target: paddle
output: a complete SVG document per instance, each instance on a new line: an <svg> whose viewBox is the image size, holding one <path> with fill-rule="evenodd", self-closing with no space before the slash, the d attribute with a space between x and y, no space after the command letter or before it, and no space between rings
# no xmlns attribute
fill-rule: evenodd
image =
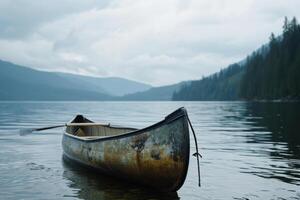
<svg viewBox="0 0 300 200"><path fill-rule="evenodd" d="M20 129L20 135L22 136L30 134L33 132L46 130L51 129L62 127L66 126L66 124L62 125L58 125L45 127L32 129L33 128L24 129Z"/></svg>
<svg viewBox="0 0 300 200"><path fill-rule="evenodd" d="M20 135L22 136L30 134L33 132L41 131L51 129L67 126L81 126L79 127L86 126L110 126L110 124L96 123L68 123L63 125L47 126L49 127L36 128L20 129Z"/></svg>

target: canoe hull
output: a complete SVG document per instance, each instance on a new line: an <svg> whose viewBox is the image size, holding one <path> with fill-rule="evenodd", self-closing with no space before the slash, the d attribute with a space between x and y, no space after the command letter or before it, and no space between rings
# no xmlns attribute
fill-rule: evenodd
<svg viewBox="0 0 300 200"><path fill-rule="evenodd" d="M119 177L164 191L177 191L182 185L185 179L187 171L189 159L189 132L185 109L181 109L164 120L150 127L119 136L87 141L81 140L77 137L73 137L66 133L63 136L63 145L64 155L70 159L92 167L106 174Z"/></svg>

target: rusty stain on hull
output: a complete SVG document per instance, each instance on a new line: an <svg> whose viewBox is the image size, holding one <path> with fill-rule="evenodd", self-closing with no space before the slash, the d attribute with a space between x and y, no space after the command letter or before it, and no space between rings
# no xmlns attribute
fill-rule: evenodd
<svg viewBox="0 0 300 200"><path fill-rule="evenodd" d="M189 133L185 109L181 108L168 116L162 121L144 129L134 130L130 132L108 137L94 137L94 139L76 136L72 134L71 130L67 128L62 141L64 153L67 157L81 163L95 168L107 174L112 175L130 180L164 191L176 191L181 187L185 179L187 171L189 159Z"/></svg>

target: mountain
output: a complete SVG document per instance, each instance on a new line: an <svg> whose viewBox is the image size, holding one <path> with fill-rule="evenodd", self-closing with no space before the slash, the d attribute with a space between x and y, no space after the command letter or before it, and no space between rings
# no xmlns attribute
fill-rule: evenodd
<svg viewBox="0 0 300 200"><path fill-rule="evenodd" d="M174 93L172 99L175 100L274 100L278 99L283 100L300 100L300 26L294 17L290 22L286 17L283 28L283 34L276 38L272 32L270 38L270 42L266 45L264 45L238 64L234 64L217 73L199 80L191 82L191 84L183 87L178 91Z"/></svg>
<svg viewBox="0 0 300 200"><path fill-rule="evenodd" d="M188 84L188 82L181 82L176 84L158 87L154 87L142 92L138 92L133 94L126 95L122 97L121 97L117 100L136 101L168 101L172 100L172 96L174 92L179 90L184 84Z"/></svg>
<svg viewBox="0 0 300 200"><path fill-rule="evenodd" d="M48 72L40 71L8 62L0 60L0 100L114 100L113 94L116 95L121 95L125 93L135 92L141 90L150 88L150 86L144 84L119 78L99 78L69 74ZM120 90L123 88L125 92L118 91L118 86Z"/></svg>
<svg viewBox="0 0 300 200"><path fill-rule="evenodd" d="M114 77L103 78L86 76L72 74L66 73L55 73L58 75L66 79L71 82L77 82L84 83L84 86L85 85L98 90L99 91L103 91L108 94L115 96L121 96L133 93L145 91L151 88L152 86L150 85L134 81L122 78Z"/></svg>

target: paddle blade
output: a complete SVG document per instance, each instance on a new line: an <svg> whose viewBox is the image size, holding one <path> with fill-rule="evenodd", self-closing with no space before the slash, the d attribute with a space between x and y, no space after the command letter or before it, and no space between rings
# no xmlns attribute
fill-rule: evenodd
<svg viewBox="0 0 300 200"><path fill-rule="evenodd" d="M20 129L19 132L20 136L23 136L28 135L32 133L33 133L34 129L30 129L29 128L25 129Z"/></svg>

